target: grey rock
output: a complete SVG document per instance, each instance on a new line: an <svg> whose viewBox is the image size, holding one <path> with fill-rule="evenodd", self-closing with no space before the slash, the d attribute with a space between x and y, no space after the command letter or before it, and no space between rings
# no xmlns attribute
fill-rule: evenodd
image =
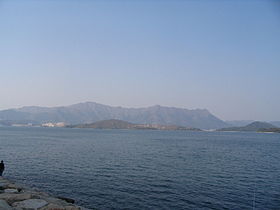
<svg viewBox="0 0 280 210"><path fill-rule="evenodd" d="M20 186L1 177L0 178L0 183L3 188L0 191L0 210L38 210L36 209L45 210L88 210L86 209L66 202L66 201L71 202L75 200L64 198L57 198L50 195L44 192L40 192L34 189Z"/></svg>
<svg viewBox="0 0 280 210"><path fill-rule="evenodd" d="M39 199L30 199L26 200L18 202L13 203L12 206L18 208L22 208L24 210L29 210L33 209L35 210L43 207L47 205L48 204L45 200Z"/></svg>
<svg viewBox="0 0 280 210"><path fill-rule="evenodd" d="M58 198L63 200L67 202L67 203L71 203L74 204L75 202L75 200L73 199L60 196L58 196Z"/></svg>
<svg viewBox="0 0 280 210"><path fill-rule="evenodd" d="M10 188L8 188L3 191L6 193L17 193L20 192L16 189Z"/></svg>
<svg viewBox="0 0 280 210"><path fill-rule="evenodd" d="M6 201L10 204L18 201L22 201L28 199L32 198L31 197L31 194L21 193L23 194L7 193L3 193L1 194L0 195L0 199L2 199Z"/></svg>
<svg viewBox="0 0 280 210"><path fill-rule="evenodd" d="M19 193L23 188L22 186L11 183L9 183L7 187L7 188L14 189L18 189Z"/></svg>
<svg viewBox="0 0 280 210"><path fill-rule="evenodd" d="M80 209L81 210L91 210L89 209L84 207L78 206Z"/></svg>
<svg viewBox="0 0 280 210"><path fill-rule="evenodd" d="M67 206L59 205L51 203L46 206L40 209L41 210L80 210L82 209L78 206L69 205Z"/></svg>
<svg viewBox="0 0 280 210"><path fill-rule="evenodd" d="M0 185L0 189L2 189L2 190L8 187L8 183L6 182L2 182L1 180Z"/></svg>
<svg viewBox="0 0 280 210"><path fill-rule="evenodd" d="M81 210L80 207L76 206L67 206L66 205L65 210Z"/></svg>
<svg viewBox="0 0 280 210"><path fill-rule="evenodd" d="M58 210L65 210L64 206L59 205L51 203L49 204L46 206L45 206L39 210L55 210L53 209Z"/></svg>
<svg viewBox="0 0 280 210"><path fill-rule="evenodd" d="M6 201L2 200L0 200L0 210L13 210L13 208L9 205L8 204Z"/></svg>
<svg viewBox="0 0 280 210"><path fill-rule="evenodd" d="M56 198L49 196L40 196L41 198L42 199L48 202L49 203L54 204L60 206L64 206L69 205L66 201Z"/></svg>

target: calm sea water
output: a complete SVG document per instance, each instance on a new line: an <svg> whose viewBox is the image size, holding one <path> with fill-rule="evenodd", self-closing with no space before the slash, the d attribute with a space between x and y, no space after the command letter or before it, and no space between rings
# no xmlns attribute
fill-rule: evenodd
<svg viewBox="0 0 280 210"><path fill-rule="evenodd" d="M280 134L244 133L206 132L166 131L101 130L56 128L26 128L0 127L0 159L4 160L6 164L5 176L16 181L54 194L72 198L79 204L92 209L255 209L280 209Z"/></svg>

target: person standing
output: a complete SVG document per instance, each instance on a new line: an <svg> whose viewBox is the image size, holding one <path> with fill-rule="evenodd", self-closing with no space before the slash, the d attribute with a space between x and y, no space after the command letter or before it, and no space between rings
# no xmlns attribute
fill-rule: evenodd
<svg viewBox="0 0 280 210"><path fill-rule="evenodd" d="M1 177L5 168L5 166L3 160L1 160L0 167L0 175Z"/></svg>

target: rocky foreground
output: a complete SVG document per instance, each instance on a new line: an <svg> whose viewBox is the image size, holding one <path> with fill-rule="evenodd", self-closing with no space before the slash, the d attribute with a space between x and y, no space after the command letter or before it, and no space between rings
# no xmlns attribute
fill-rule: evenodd
<svg viewBox="0 0 280 210"><path fill-rule="evenodd" d="M16 184L4 178L0 177L0 210L58 210L89 210L87 209L73 204L74 200L66 198L62 198L54 197L46 193L42 192L34 191L36 190L26 188Z"/></svg>

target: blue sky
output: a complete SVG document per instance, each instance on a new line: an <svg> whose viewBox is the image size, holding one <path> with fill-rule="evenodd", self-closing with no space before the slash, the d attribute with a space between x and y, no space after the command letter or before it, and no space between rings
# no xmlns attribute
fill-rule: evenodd
<svg viewBox="0 0 280 210"><path fill-rule="evenodd" d="M201 1L165 0L98 1L80 0L34 1L28 0L1 0L0 5L0 109L19 107L29 105L52 106L67 105L87 101L92 101L115 106L136 107L149 106L157 104L187 108L206 108L217 116L225 120L251 119L256 120L280 120L280 1L226 0Z"/></svg>

